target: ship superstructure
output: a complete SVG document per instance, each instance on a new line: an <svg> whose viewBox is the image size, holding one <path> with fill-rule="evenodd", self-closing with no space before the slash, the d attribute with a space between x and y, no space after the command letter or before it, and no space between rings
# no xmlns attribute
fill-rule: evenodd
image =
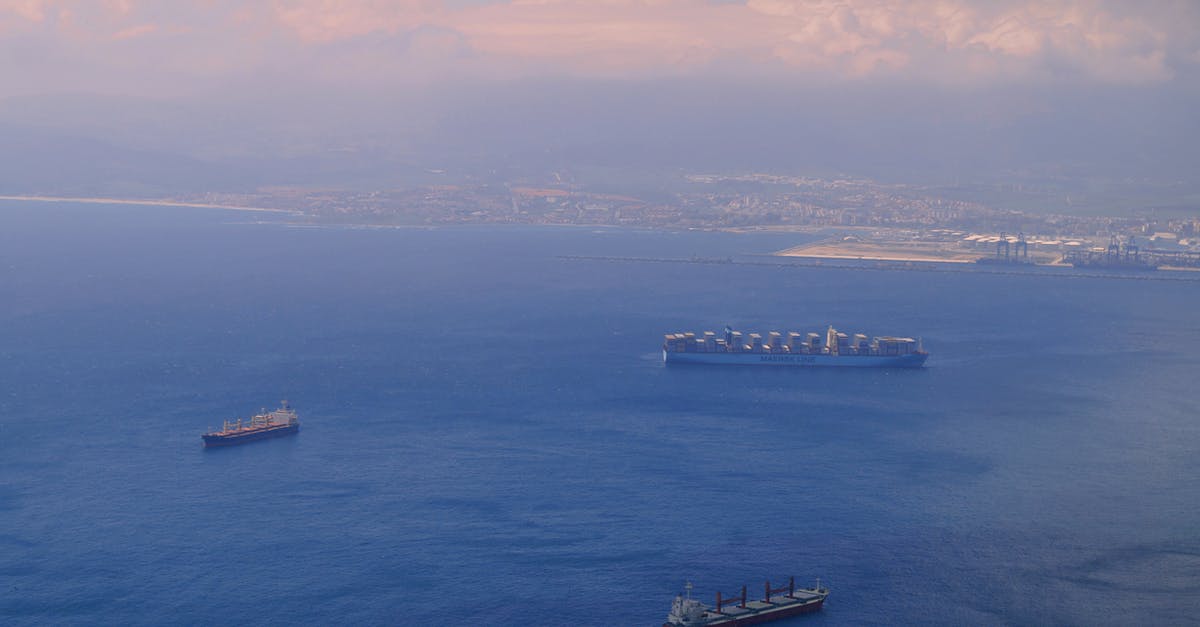
<svg viewBox="0 0 1200 627"><path fill-rule="evenodd" d="M709 330L698 334L690 332L664 335L663 358L665 363L766 365L867 367L921 367L928 357L919 339L887 336L868 338L866 334L857 333L852 335L840 332L830 326L825 334L770 331L764 336L758 333L742 333L727 326L722 337Z"/></svg>
<svg viewBox="0 0 1200 627"><path fill-rule="evenodd" d="M724 596L717 591L715 605L710 607L691 597L692 583L686 583L686 596L680 595L675 597L671 610L663 627L738 627L769 622L820 610L830 591L821 586L819 578L814 588L796 588L794 578L790 578L787 585L773 588L768 580L764 586L764 596L762 600L747 600L747 590L744 585L739 594Z"/></svg>
<svg viewBox="0 0 1200 627"><path fill-rule="evenodd" d="M299 433L299 421L296 413L285 399L279 409L269 412L264 409L261 413L254 416L247 422L239 418L235 421L225 420L221 430L208 432L202 436L205 447L227 446Z"/></svg>

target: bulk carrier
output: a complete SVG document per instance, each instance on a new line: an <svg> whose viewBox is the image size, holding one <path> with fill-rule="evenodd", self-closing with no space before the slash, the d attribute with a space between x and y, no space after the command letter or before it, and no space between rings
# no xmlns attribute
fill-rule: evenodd
<svg viewBox="0 0 1200 627"><path fill-rule="evenodd" d="M822 587L818 578L815 588L795 588L794 578L789 578L788 585L773 589L769 581L764 584L765 594L762 601L747 601L746 586L742 587L740 595L724 596L717 591L715 607L710 608L691 597L692 583L685 584L687 597L677 595L663 627L739 627L770 622L820 610L829 593L827 589Z"/></svg>
<svg viewBox="0 0 1200 627"><path fill-rule="evenodd" d="M823 338L816 333L789 332L785 335L777 331L771 331L764 337L758 333L744 334L727 326L722 337L713 332L665 334L663 348L664 363L788 366L896 367L921 368L928 357L919 339L904 337L875 337L869 340L865 334L850 335L836 331L831 325Z"/></svg>
<svg viewBox="0 0 1200 627"><path fill-rule="evenodd" d="M228 446L299 433L299 421L296 413L285 399L280 408L267 413L264 408L263 413L254 416L246 423L240 418L235 421L225 421L220 431L213 431L202 435L204 447L213 447Z"/></svg>

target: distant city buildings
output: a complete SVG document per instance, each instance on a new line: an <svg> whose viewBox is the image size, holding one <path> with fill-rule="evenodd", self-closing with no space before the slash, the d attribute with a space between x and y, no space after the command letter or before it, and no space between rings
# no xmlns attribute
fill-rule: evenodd
<svg viewBox="0 0 1200 627"><path fill-rule="evenodd" d="M315 222L392 225L513 224L546 225L603 225L679 229L816 229L827 228L914 229L924 237L947 238L949 233L961 233L961 245L985 249L1003 232L1028 234L1031 250L1061 249L1073 240L1090 246L1113 235L1142 238L1146 249L1163 248L1172 251L1200 250L1200 218L1153 219L1149 218L1044 214L997 209L975 202L948 198L915 186L882 184L863 179L794 177L766 174L697 174L684 176L685 185L678 191L648 195L594 190L561 182L557 175L550 185L542 183L436 185L394 190L360 191L272 188L249 194L212 193L187 200L226 205L255 206L299 211Z"/></svg>

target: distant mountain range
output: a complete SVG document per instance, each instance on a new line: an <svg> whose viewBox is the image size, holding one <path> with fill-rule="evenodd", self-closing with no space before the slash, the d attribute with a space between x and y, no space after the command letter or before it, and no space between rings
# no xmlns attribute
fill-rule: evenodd
<svg viewBox="0 0 1200 627"><path fill-rule="evenodd" d="M96 195L156 197L203 192L244 192L276 186L352 190L380 190L440 184L568 184L598 192L635 193L647 198L673 189L686 173L762 172L828 178L846 176L937 188L956 198L1033 211L1123 211L1141 207L1200 208L1200 184L1190 175L1200 157L1200 132L1194 112L1198 97L1189 91L1062 90L1047 86L1004 91L945 90L937 92L900 85L876 88L850 86L713 84L680 82L542 82L473 85L376 99L352 93L295 93L251 101L222 93L206 101L153 100L82 94L32 96L0 100L0 194Z"/></svg>

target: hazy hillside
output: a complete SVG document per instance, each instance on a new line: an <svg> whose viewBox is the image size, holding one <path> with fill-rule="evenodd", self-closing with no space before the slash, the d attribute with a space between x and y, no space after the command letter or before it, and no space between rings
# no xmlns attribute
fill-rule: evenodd
<svg viewBox="0 0 1200 627"><path fill-rule="evenodd" d="M1194 112L1199 99L1183 84L1153 91L1094 86L1059 89L1050 85L981 89L916 88L899 84L780 84L748 81L719 84L679 79L668 81L539 80L476 84L358 98L353 94L240 98L228 95L206 101L79 95L10 98L0 102L0 192L155 194L203 191L236 191L274 185L375 189L437 183L563 180L618 191L667 189L681 172L761 171L814 176L853 176L950 189L950 193L1000 205L1033 210L1118 211L1134 206L1190 207L1199 197L1190 173L1200 160L1200 130Z"/></svg>

